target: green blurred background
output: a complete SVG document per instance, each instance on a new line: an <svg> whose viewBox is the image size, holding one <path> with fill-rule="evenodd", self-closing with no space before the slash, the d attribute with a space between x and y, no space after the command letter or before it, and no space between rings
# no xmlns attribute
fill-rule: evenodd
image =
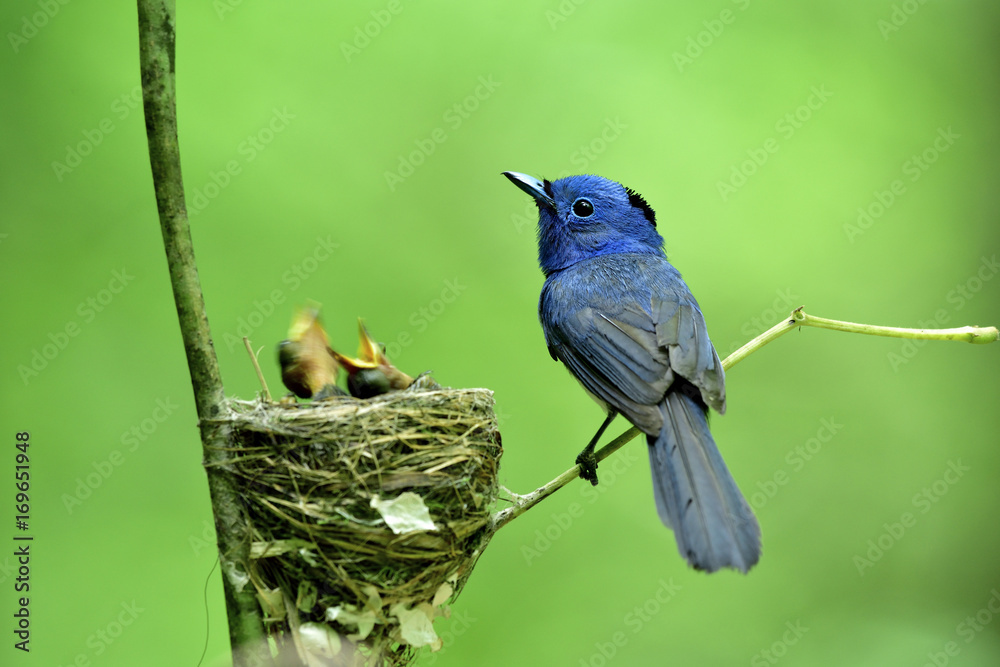
<svg viewBox="0 0 1000 667"><path fill-rule="evenodd" d="M534 206L499 173L508 168L550 178L596 172L641 191L657 211L668 252L701 302L715 344L723 356L803 303L814 315L901 326L1000 325L998 202L998 6L991 2L621 2L257 3L222 0L178 3L177 75L180 142L197 258L227 394L250 398L260 389L238 336L250 333L273 391L281 388L272 348L285 334L294 303L321 300L333 344L354 351L356 316L363 315L399 366L413 374L429 369L445 385L494 389L505 446L501 482L525 493L565 470L601 420L600 412L545 349L535 310L542 277L535 263ZM991 665L1000 663L1000 462L996 384L1000 345L926 344L809 329L790 334L730 371L728 414L712 427L727 462L760 517L765 557L748 576L689 571L654 511L644 444L636 441L606 463L597 490L576 482L497 534L449 618L436 622L446 648L420 664L453 665ZM205 582L214 561L214 537L191 390L161 246L138 89L136 9L131 3L3 2L0 265L2 332L3 527L13 537L13 435L29 429L32 443L32 650L28 657L13 649L13 557L1 557L3 664L195 665L206 639ZM208 665L219 665L229 649L218 571L208 583Z"/></svg>

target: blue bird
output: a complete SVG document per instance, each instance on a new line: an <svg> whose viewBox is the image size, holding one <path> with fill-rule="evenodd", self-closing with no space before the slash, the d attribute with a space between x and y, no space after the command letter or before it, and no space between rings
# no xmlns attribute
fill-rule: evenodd
<svg viewBox="0 0 1000 667"><path fill-rule="evenodd" d="M708 407L725 412L724 370L708 335L703 315L679 272L667 260L652 208L641 195L611 180L592 175L572 176L551 182L511 171L503 175L534 198L539 210L539 264L546 277L539 301L539 316L551 357L563 362L587 392L607 413L606 419L577 460L581 477L597 484L595 445L612 420L621 413L647 436L655 500L660 520L674 531L680 553L694 568L711 572L728 567L747 572L761 557L760 530L756 519L722 459L708 427Z"/></svg>

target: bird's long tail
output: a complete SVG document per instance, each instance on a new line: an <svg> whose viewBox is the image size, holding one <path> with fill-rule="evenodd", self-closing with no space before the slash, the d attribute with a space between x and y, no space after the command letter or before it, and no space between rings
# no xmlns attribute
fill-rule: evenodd
<svg viewBox="0 0 1000 667"><path fill-rule="evenodd" d="M670 391L660 406L664 426L658 436L648 436L648 442L654 492L658 513L664 524L673 529L680 552L694 568L711 572L726 567L738 569L745 573L759 560L761 549L759 524L723 460L710 433L705 409L692 398L679 391Z"/></svg>

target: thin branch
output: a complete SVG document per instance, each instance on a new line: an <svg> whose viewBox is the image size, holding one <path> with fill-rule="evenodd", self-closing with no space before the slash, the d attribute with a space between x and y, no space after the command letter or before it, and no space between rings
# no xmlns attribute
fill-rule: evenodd
<svg viewBox="0 0 1000 667"><path fill-rule="evenodd" d="M248 337L244 336L243 340L246 349L251 358L252 364L262 388L262 391L265 399L268 403L272 402L271 393L270 395L269 389L260 367L258 358L259 352L255 353L252 348Z"/></svg>
<svg viewBox="0 0 1000 667"><path fill-rule="evenodd" d="M175 8L173 0L137 0L141 80L152 175L168 267L197 409L223 574L222 579L227 607L231 642L236 664L271 664L260 611L252 586L242 586L227 572L245 572L249 549L248 528L239 494L220 465L225 456L225 434L216 421L224 396L222 383L208 322L195 260L184 199L177 134L175 83ZM251 653L236 649L250 646L262 647Z"/></svg>
<svg viewBox="0 0 1000 667"><path fill-rule="evenodd" d="M789 317L744 345L723 361L723 366L727 370L749 355L787 332L800 326L809 326L845 332L898 338L932 340L948 340L984 344L997 341L1000 333L996 327L978 327L970 326L948 329L921 329L890 327L855 323L824 318L807 314L801 307L791 312Z"/></svg>
<svg viewBox="0 0 1000 667"><path fill-rule="evenodd" d="M578 464L566 471L548 483L528 494L521 496L516 496L515 501L512 505L494 514L492 518L492 527L494 531L499 529L531 508L579 476L580 468ZM639 428L634 426L594 453L599 463L640 434Z"/></svg>
<svg viewBox="0 0 1000 667"><path fill-rule="evenodd" d="M727 371L752 353L788 332L801 326L809 326L847 332L899 338L934 340L951 340L982 344L994 342L1000 338L1000 331L995 327L975 327L971 326L949 329L912 329L852 323L809 315L799 306L790 316L748 342L722 361L723 368ZM496 531L578 477L581 469L577 464L548 483L525 495L515 495L511 506L497 512L493 515L492 528ZM597 451L595 455L598 461L602 461L641 433L634 426Z"/></svg>
<svg viewBox="0 0 1000 667"><path fill-rule="evenodd" d="M796 319L795 314L801 314L802 307L793 311L790 317L780 322L748 342L731 354L722 362L724 370L728 370L748 356L779 337L801 325L800 321Z"/></svg>
<svg viewBox="0 0 1000 667"><path fill-rule="evenodd" d="M889 337L932 340L948 340L978 344L985 344L997 341L1000 336L1000 331L995 327L984 327L970 326L948 329L921 329L890 327L854 323L823 318L806 314L801 308L792 313L795 319L800 320L801 325L847 332Z"/></svg>

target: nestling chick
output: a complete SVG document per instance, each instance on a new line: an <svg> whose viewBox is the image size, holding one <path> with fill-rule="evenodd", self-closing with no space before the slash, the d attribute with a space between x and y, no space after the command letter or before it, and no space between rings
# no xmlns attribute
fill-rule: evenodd
<svg viewBox="0 0 1000 667"><path fill-rule="evenodd" d="M286 340L281 341L278 346L278 354L282 380L286 387L298 397L318 399L345 393L335 385L340 367L329 345L328 337L319 320L319 303L309 301L296 311Z"/></svg>
<svg viewBox="0 0 1000 667"><path fill-rule="evenodd" d="M358 398L368 398L386 393L392 390L400 390L408 387L415 381L411 377L393 366L385 355L378 343L373 340L365 328L363 322L359 317L359 341L358 358L353 359L335 352L332 353L348 374L348 388L351 395Z"/></svg>

